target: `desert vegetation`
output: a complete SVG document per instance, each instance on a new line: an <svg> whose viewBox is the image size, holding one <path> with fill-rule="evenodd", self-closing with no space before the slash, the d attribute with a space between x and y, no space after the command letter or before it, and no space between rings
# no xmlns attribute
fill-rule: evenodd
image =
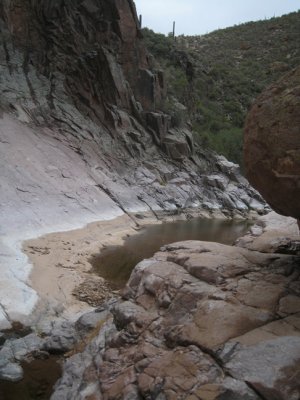
<svg viewBox="0 0 300 400"><path fill-rule="evenodd" d="M242 133L245 117L251 105L260 92L284 73L300 64L300 11L280 17L256 22L251 22L225 29L215 31L209 34L201 36L179 36L174 40L172 35L167 36L156 33L147 28L143 29L144 39L149 50L153 55L158 67L164 69L168 86L168 94L165 107L168 112L180 102L186 107L186 112L175 112L180 123L182 119L190 122L194 132L196 141L202 146L209 147L224 155L231 160L242 165Z"/></svg>

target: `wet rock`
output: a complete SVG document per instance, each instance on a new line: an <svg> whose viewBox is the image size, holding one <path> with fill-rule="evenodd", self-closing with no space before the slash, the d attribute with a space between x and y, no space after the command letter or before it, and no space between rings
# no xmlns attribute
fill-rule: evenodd
<svg viewBox="0 0 300 400"><path fill-rule="evenodd" d="M108 316L109 312L110 311L104 310L102 311L91 311L93 312L83 314L76 322L75 325L76 330L82 334L82 333L86 333L96 328L96 327L100 327L106 320Z"/></svg>
<svg viewBox="0 0 300 400"><path fill-rule="evenodd" d="M10 348L13 354L15 360L20 361L24 360L25 359L30 356L33 352L37 352L41 349L43 344L43 340L35 334L33 333L29 335L28 335L23 338L22 338L15 340L7 340L3 348ZM0 353L1 354L2 349Z"/></svg>
<svg viewBox="0 0 300 400"><path fill-rule="evenodd" d="M4 344L0 350L0 379L6 380L15 381L21 380L23 376L23 372L22 367L17 363L19 362L32 360L34 358L38 358L43 356L43 339L42 339L34 333L32 333L22 338L16 339L10 339L6 340Z"/></svg>
<svg viewBox="0 0 300 400"><path fill-rule="evenodd" d="M106 307L89 313L84 314L74 323L68 322L62 319L57 319L55 322L46 320L37 328L41 336L38 336L35 332L18 339L7 339L0 350L0 379L11 381L17 381L22 379L23 375L22 362L30 362L35 359L45 359L49 358L49 354L62 354L68 351L81 348L91 340L89 337L91 331L95 331L95 336L100 328L105 325L111 314L109 310L113 305L113 302L107 303ZM84 369L86 366L87 358L85 357L82 365L76 367L76 356L72 362L72 373L74 378L79 379L80 373L84 373ZM105 336L99 336L91 349L91 354L95 353L96 349L103 348L105 341ZM93 385L91 385L84 393L90 393ZM91 361L93 356L90 356Z"/></svg>
<svg viewBox="0 0 300 400"><path fill-rule="evenodd" d="M7 361L3 359L1 360L0 361L0 379L7 380L7 381L16 382L20 381L23 377L23 372L22 368L18 364L10 362L4 362Z"/></svg>

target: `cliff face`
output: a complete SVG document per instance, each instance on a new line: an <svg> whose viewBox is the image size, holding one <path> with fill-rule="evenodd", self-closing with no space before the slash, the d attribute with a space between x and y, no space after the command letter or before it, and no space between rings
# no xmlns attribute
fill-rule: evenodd
<svg viewBox="0 0 300 400"><path fill-rule="evenodd" d="M116 106L130 112L139 112L139 101L145 110L152 110L161 98L163 82L159 74L152 72L146 52L141 40L141 35L137 25L135 7L133 1L97 1L93 0L81 1L18 1L14 0L2 3L0 14L2 21L3 51L10 74L15 75L15 61L20 62L29 89L28 100L31 104L28 111L40 113L43 119L49 122L49 117L54 117L60 90L73 100L75 106L86 116L99 123L108 122L110 126L117 117L114 110ZM51 111L50 116L43 115L47 109Z"/></svg>
<svg viewBox="0 0 300 400"><path fill-rule="evenodd" d="M252 210L264 213L265 204L260 197L239 174L237 166L214 154L200 149L194 145L191 133L184 127L172 126L170 117L159 110L165 91L163 73L153 70L139 31L134 3L130 0L5 0L0 3L0 114L1 215L0 219L1 233L0 251L4 254L0 272L4 277L1 281L0 319L19 318L30 310L36 302L36 295L25 283L30 269L24 256L16 257L21 241L49 231L72 229L89 222L130 212L145 211L180 210L190 207L206 209L208 213L223 212L230 215L247 213Z"/></svg>
<svg viewBox="0 0 300 400"><path fill-rule="evenodd" d="M300 219L300 206L299 202L300 192L299 186L300 174L300 77L300 67L283 76L279 81L269 87L259 96L248 115L245 127L245 140L244 147L246 172L250 181L278 213Z"/></svg>
<svg viewBox="0 0 300 400"><path fill-rule="evenodd" d="M114 303L110 309L112 316L107 313L108 306L88 316L102 322L100 331L82 353L78 353L65 362L63 376L57 383L51 400L72 398L87 399L143 399L248 400L284 400L299 399L300 390L298 378L300 349L299 310L299 257L278 253L281 234L289 235L295 232L296 225L294 221L271 214L267 216L273 226L256 226L254 230L259 229L261 236L248 235L240 240L239 247L199 241L178 242L164 247L150 259L144 260L136 266L123 293L122 299Z"/></svg>
<svg viewBox="0 0 300 400"><path fill-rule="evenodd" d="M171 118L159 110L165 91L163 72L153 70L143 43L138 25L134 2L128 0L102 1L98 0L32 1L5 0L0 6L0 19L2 46L0 50L1 95L0 104L1 110L22 122L37 127L38 134L46 138L55 138L74 150L90 167L96 163L103 174L128 171L138 163L144 167L140 174L128 186L144 180L164 183L153 190L161 197L155 207L170 208L170 199L174 198L174 190L170 191L166 187L170 180L178 178L177 172L184 171L188 174L184 176L187 186L196 183L195 188L186 188L178 200L171 202L173 208L182 207L188 202L207 203L208 208L236 208L242 211L248 210L250 205L249 195L260 200L249 188L247 182L238 177L232 179L250 191L238 205L236 194L224 200L219 192L215 197L215 188L225 189L212 181L209 186L213 188L206 193L199 191L199 187L207 186L207 179L204 183L189 175L191 171L195 172L227 175L225 179L225 187L234 175L232 171L235 167L212 154L195 150L191 133L185 128L171 126ZM151 189L148 194L152 199L155 195Z"/></svg>

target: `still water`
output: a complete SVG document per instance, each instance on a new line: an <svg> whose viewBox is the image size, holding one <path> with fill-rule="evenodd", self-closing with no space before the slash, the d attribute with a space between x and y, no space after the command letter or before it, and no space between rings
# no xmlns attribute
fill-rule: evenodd
<svg viewBox="0 0 300 400"><path fill-rule="evenodd" d="M139 234L127 238L122 246L112 246L102 250L100 254L92 258L90 261L93 266L93 271L107 280L117 288L123 287L127 281L135 265L142 260L150 257L164 245L169 243L186 240L193 240L212 241L231 245L239 237L246 233L251 225L250 221L234 221L214 220L197 218L186 221L179 221L157 225L152 225L142 229Z"/></svg>
<svg viewBox="0 0 300 400"><path fill-rule="evenodd" d="M252 224L247 221L230 221L199 219L198 218L187 221L180 221L158 225L152 225L144 228L137 234L126 239L122 246L112 246L104 250L97 256L90 260L93 266L95 272L109 281L112 287L119 288L123 287L127 281L134 266L143 259L151 257L156 252L164 245L169 243L186 240L194 240L213 241L225 244L233 244L236 239L244 234ZM61 375L61 367L57 357L51 357L47 360L35 360L29 364L23 364L24 372L24 379L18 383L5 382L0 380L0 400L49 400L55 383Z"/></svg>
<svg viewBox="0 0 300 400"><path fill-rule="evenodd" d="M30 363L21 363L24 371L24 377L20 382L16 383L0 380L0 400L49 400L53 390L54 385L61 375L61 366L59 362L59 358L55 356L51 356L49 359L43 360L36 359Z"/></svg>

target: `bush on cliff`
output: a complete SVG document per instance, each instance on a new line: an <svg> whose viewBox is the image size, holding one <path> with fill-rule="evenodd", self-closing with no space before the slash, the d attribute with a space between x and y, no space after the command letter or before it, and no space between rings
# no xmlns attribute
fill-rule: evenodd
<svg viewBox="0 0 300 400"><path fill-rule="evenodd" d="M147 47L165 71L168 85L168 96L174 96L187 107L186 115L193 125L196 137L202 145L206 145L223 154L234 162L242 163L242 130L247 112L254 100L263 89L276 80L284 73L300 64L300 11L280 17L256 22L251 22L225 29L219 30L203 36L178 36L175 42L172 37L156 33L146 28L143 31ZM194 74L190 75L190 64Z"/></svg>

